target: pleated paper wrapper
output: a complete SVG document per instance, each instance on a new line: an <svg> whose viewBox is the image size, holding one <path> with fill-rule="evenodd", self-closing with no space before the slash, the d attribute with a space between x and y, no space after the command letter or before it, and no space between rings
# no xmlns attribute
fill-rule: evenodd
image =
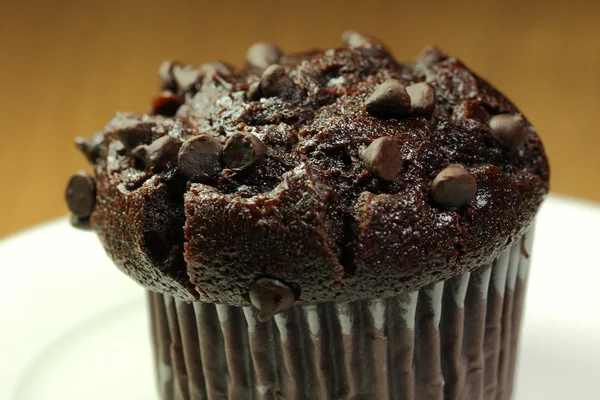
<svg viewBox="0 0 600 400"><path fill-rule="evenodd" d="M202 303L187 303L162 294L148 292L158 389L162 400L336 399L413 400L510 400L513 389L519 335L533 234L532 228L521 240L501 254L494 263L425 287L416 292L396 297L340 303L325 303L294 307L266 322L258 322L254 308Z"/></svg>

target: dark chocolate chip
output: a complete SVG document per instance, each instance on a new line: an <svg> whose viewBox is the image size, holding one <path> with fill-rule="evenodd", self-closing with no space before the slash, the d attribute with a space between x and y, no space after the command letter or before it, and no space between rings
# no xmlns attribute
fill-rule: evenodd
<svg viewBox="0 0 600 400"><path fill-rule="evenodd" d="M181 172L194 182L204 182L210 180L222 170L221 155L223 147L221 143L214 137L207 135L201 135L192 138L183 143L178 155L178 164Z"/></svg>
<svg viewBox="0 0 600 400"><path fill-rule="evenodd" d="M425 70L429 69L433 66L438 64L448 59L450 56L437 47L433 45L429 45L424 48L416 58L416 62L415 69L419 72L424 73Z"/></svg>
<svg viewBox="0 0 600 400"><path fill-rule="evenodd" d="M435 97L435 93L432 87L428 84L424 82L420 82L406 87L406 90L410 98L412 111L417 114L420 115L430 116L434 110L436 102Z"/></svg>
<svg viewBox="0 0 600 400"><path fill-rule="evenodd" d="M344 44L350 48L357 48L376 45L378 44L376 40L367 36L356 31L350 30L346 30L342 35L342 40Z"/></svg>
<svg viewBox="0 0 600 400"><path fill-rule="evenodd" d="M229 76L232 72L232 67L222 62L218 61L211 62L202 64L199 68L199 72L203 77L203 81L208 81L212 80L215 76Z"/></svg>
<svg viewBox="0 0 600 400"><path fill-rule="evenodd" d="M260 81L258 81L250 84L248 89L246 93L246 98L249 100L258 100L260 99L262 95L260 87Z"/></svg>
<svg viewBox="0 0 600 400"><path fill-rule="evenodd" d="M177 83L174 76L174 71L173 71L176 66L180 68L183 64L177 61L165 61L160 65L159 70L160 86L162 90L166 90L176 92L178 88Z"/></svg>
<svg viewBox="0 0 600 400"><path fill-rule="evenodd" d="M201 80L202 74L199 69L189 65L185 66L177 65L173 69L173 75L178 87L178 93L182 95L190 91L195 88L197 81Z"/></svg>
<svg viewBox="0 0 600 400"><path fill-rule="evenodd" d="M371 96L366 100L365 107L367 112L375 117L387 119L390 118L400 118L409 115L411 106L411 100L404 86L398 80L390 79L377 86Z"/></svg>
<svg viewBox="0 0 600 400"><path fill-rule="evenodd" d="M157 96L152 100L150 113L154 115L160 115L168 117L173 117L177 112L180 106L184 103L184 99L172 92L168 91L165 91L158 96Z"/></svg>
<svg viewBox="0 0 600 400"><path fill-rule="evenodd" d="M243 170L253 165L263 158L267 151L267 146L253 134L245 132L237 132L228 139L223 150L223 159L226 166L233 170Z"/></svg>
<svg viewBox="0 0 600 400"><path fill-rule="evenodd" d="M149 145L144 147L143 153L143 158L145 161L147 167L151 167L158 171L163 170L177 163L178 153L182 145L181 140L168 135L166 135L157 139Z"/></svg>
<svg viewBox="0 0 600 400"><path fill-rule="evenodd" d="M477 183L474 176L465 168L461 165L456 164L447 167L436 176L431 185L430 189L433 200L440 205L450 207L459 207L467 204L474 199L477 191Z"/></svg>
<svg viewBox="0 0 600 400"><path fill-rule="evenodd" d="M490 119L489 125L492 136L498 140L505 147L511 149L517 149L521 147L526 143L527 137L527 131L524 119L520 114L499 114Z"/></svg>
<svg viewBox="0 0 600 400"><path fill-rule="evenodd" d="M285 68L278 64L274 64L266 68L263 73L261 79L260 86L262 94L265 97L283 96L292 91L295 86L293 81L286 72Z"/></svg>
<svg viewBox="0 0 600 400"><path fill-rule="evenodd" d="M101 150L104 139L104 133L100 132L87 139L78 136L75 140L76 145L83 153L89 161L94 165L101 153Z"/></svg>
<svg viewBox="0 0 600 400"><path fill-rule="evenodd" d="M116 135L119 141L124 145L127 150L131 150L140 145L146 143L150 141L152 137L152 130L153 124L144 122L137 122L122 128L116 131Z"/></svg>
<svg viewBox="0 0 600 400"><path fill-rule="evenodd" d="M70 223L73 227L84 230L91 230L90 219L88 218L82 218L72 214L70 218Z"/></svg>
<svg viewBox="0 0 600 400"><path fill-rule="evenodd" d="M88 218L93 210L95 202L96 188L94 179L89 174L84 171L80 171L72 176L68 183L65 197L68 206L71 212L78 217L83 218Z"/></svg>
<svg viewBox="0 0 600 400"><path fill-rule="evenodd" d="M131 154L135 161L135 168L141 169L145 169L150 167L147 157L148 149L148 145L143 144L138 146L131 151Z"/></svg>
<svg viewBox="0 0 600 400"><path fill-rule="evenodd" d="M355 49L365 50L371 54L379 56L383 54L388 52L384 44L376 39L352 30L348 30L342 34L342 39L344 43L348 48Z"/></svg>
<svg viewBox="0 0 600 400"><path fill-rule="evenodd" d="M370 173L384 180L390 181L396 179L402 168L403 162L398 141L390 137L381 137L375 140L362 152L361 157L365 166Z"/></svg>
<svg viewBox="0 0 600 400"><path fill-rule="evenodd" d="M251 304L258 310L258 321L263 322L271 319L277 314L291 307L295 302L297 298L296 291L290 286L279 280L271 278L259 278L252 286L249 291L249 296Z"/></svg>
<svg viewBox="0 0 600 400"><path fill-rule="evenodd" d="M263 42L259 42L252 45L248 50L246 56L247 63L252 67L260 69L264 69L273 64L278 63L282 56L282 52L277 46L267 43Z"/></svg>
<svg viewBox="0 0 600 400"><path fill-rule="evenodd" d="M199 69L203 74L213 72L223 76L230 75L232 72L232 67L224 62L218 61L214 61L205 63L200 66Z"/></svg>

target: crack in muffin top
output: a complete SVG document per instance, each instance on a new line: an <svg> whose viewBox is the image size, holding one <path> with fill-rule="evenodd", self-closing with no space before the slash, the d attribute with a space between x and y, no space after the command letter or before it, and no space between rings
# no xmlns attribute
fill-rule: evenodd
<svg viewBox="0 0 600 400"><path fill-rule="evenodd" d="M179 299L248 306L285 298L285 304L351 300L387 297L416 290L426 285L493 262L502 250L522 239L548 190L549 166L537 132L510 101L455 58L429 46L411 64L399 64L379 41L350 31L342 48L287 55L273 45L258 43L247 52L247 66L239 71L219 61L196 67L166 61L159 70L162 93L154 99L148 115L120 113L99 134L76 142L95 168L95 188L89 188L90 177L79 173L66 192L75 225L95 229L112 260L125 272L150 290L171 294ZM263 304L263 309L281 311L281 306Z"/></svg>

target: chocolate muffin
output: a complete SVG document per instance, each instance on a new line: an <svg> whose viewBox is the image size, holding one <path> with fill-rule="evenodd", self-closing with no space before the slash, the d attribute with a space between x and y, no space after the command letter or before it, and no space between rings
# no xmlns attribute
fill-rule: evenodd
<svg viewBox="0 0 600 400"><path fill-rule="evenodd" d="M196 67L167 61L159 69L161 91L146 114L119 113L100 133L76 143L94 167L94 177L80 171L69 182L66 196L74 226L94 230L116 266L148 290L158 384L162 399L510 399L524 292L528 273L534 217L549 188L549 168L543 146L534 128L510 101L456 58L430 46L410 64L399 64L378 40L347 31L341 48L287 55L274 45L259 42L250 48L242 71L217 61Z"/></svg>

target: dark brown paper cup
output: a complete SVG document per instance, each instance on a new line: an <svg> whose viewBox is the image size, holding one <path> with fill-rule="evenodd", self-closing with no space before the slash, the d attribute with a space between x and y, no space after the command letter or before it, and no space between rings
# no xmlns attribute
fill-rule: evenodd
<svg viewBox="0 0 600 400"><path fill-rule="evenodd" d="M466 400L509 399L512 393L520 325L529 266L532 234L531 230L519 242L502 253L494 263L426 287L416 292L397 297L341 303L326 303L294 307L267 322L259 323L253 308L199 303L186 303L165 295L149 292L152 334L159 391L163 400L266 399L329 399Z"/></svg>

